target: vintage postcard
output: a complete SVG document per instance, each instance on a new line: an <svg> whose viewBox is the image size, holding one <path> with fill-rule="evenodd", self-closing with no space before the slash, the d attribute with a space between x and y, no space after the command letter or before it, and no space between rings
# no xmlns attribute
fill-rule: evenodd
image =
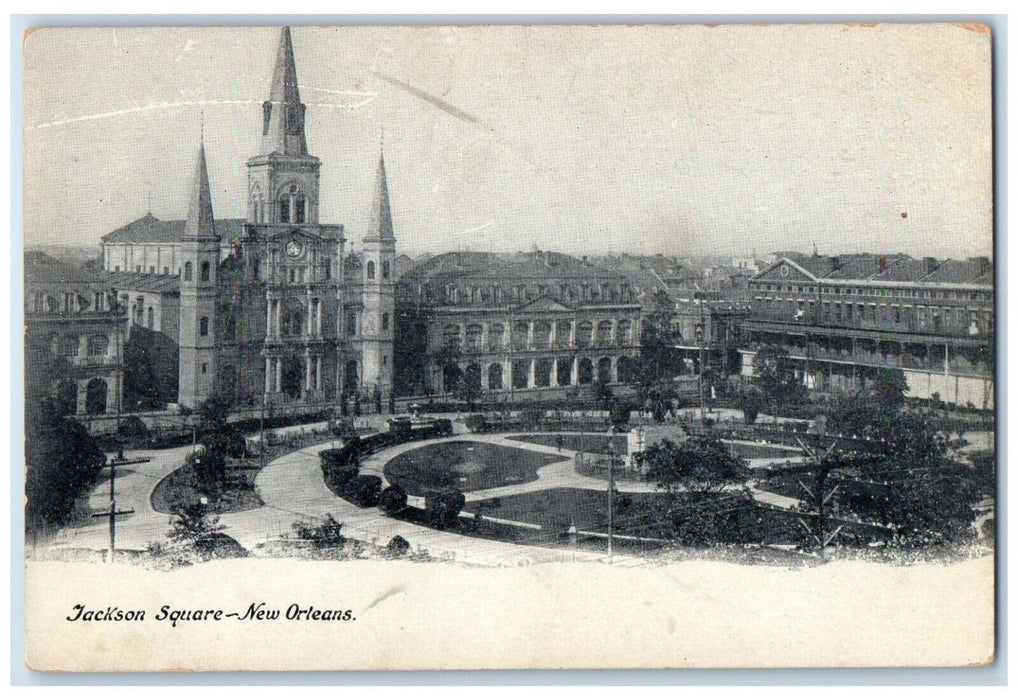
<svg viewBox="0 0 1018 700"><path fill-rule="evenodd" d="M558 669L975 666L995 656L996 392L991 31L983 25L928 24L851 25L39 27L24 35L25 663L35 671Z"/></svg>

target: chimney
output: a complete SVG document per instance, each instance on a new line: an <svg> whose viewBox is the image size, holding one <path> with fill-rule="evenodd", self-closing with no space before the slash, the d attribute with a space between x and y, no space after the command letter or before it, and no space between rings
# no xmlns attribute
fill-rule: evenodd
<svg viewBox="0 0 1018 700"><path fill-rule="evenodd" d="M991 266L989 258L985 256L977 256L979 257L970 258L969 261L975 263L977 268L977 276L981 276L990 270Z"/></svg>
<svg viewBox="0 0 1018 700"><path fill-rule="evenodd" d="M879 272L882 273L887 270L887 261L886 256L881 255L878 260L878 264Z"/></svg>
<svg viewBox="0 0 1018 700"><path fill-rule="evenodd" d="M582 263L585 266L589 265L588 261L588 257L585 255L581 257Z"/></svg>
<svg viewBox="0 0 1018 700"><path fill-rule="evenodd" d="M840 270L842 266L841 263L840 256L833 256L831 260L832 271Z"/></svg>
<svg viewBox="0 0 1018 700"><path fill-rule="evenodd" d="M923 257L923 269L926 274L932 273L938 266L937 261L935 257Z"/></svg>

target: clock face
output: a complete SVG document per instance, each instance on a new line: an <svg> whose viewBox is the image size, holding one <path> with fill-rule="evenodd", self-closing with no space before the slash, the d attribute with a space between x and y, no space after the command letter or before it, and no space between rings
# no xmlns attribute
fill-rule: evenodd
<svg viewBox="0 0 1018 700"><path fill-rule="evenodd" d="M286 243L285 250L288 256L295 258L300 256L303 251L303 245L298 239L292 239Z"/></svg>

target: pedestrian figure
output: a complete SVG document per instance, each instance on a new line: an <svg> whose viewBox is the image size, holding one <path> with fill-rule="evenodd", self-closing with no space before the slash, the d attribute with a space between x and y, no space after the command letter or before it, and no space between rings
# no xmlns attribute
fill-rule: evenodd
<svg viewBox="0 0 1018 700"><path fill-rule="evenodd" d="M556 446L558 452L561 452L563 446L564 440L561 434L557 434L555 440Z"/></svg>

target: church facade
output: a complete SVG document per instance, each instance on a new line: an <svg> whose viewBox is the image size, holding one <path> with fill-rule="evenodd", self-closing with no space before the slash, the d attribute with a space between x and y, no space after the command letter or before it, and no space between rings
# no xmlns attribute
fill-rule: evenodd
<svg viewBox="0 0 1018 700"><path fill-rule="evenodd" d="M215 220L203 141L199 148L187 216L185 221L160 221L150 214L104 237L102 262L128 315L129 326L164 336L177 348L177 403L192 408L213 395L230 397L238 407L332 404L355 393L388 397L392 391L395 259L396 251L384 161L380 156L369 228L354 266L348 258L344 226L319 222L321 160L308 152L305 130L305 105L301 102L290 30L282 29L269 97L262 106L261 148L247 163L247 211L245 219Z"/></svg>

